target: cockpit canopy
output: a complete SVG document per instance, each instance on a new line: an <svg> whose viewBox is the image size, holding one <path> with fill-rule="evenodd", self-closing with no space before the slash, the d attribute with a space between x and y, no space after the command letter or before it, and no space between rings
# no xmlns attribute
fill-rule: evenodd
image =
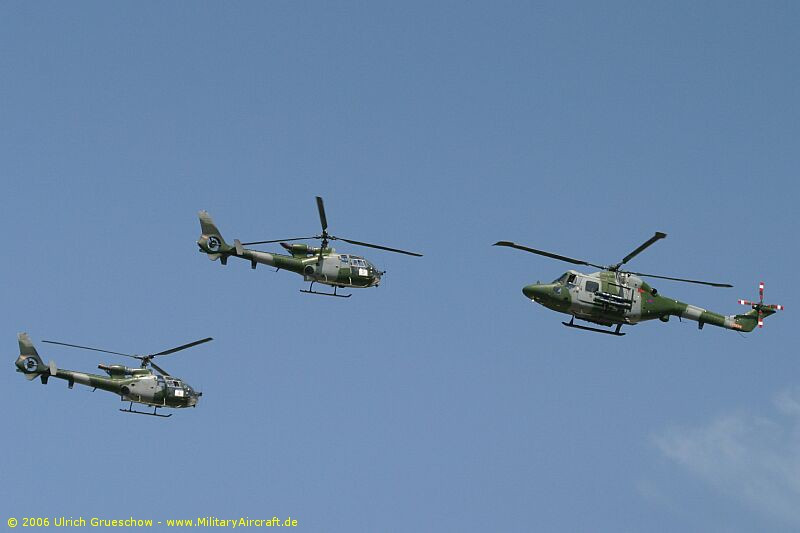
<svg viewBox="0 0 800 533"><path fill-rule="evenodd" d="M169 389L175 391L186 391L190 395L194 395L195 393L194 389L187 383L177 378L170 376L158 376L157 379L159 383L165 385ZM177 394L178 396L183 395L181 394Z"/></svg>
<svg viewBox="0 0 800 533"><path fill-rule="evenodd" d="M577 274L572 271L568 271L558 278L551 283L554 284L559 284L564 285L575 284L577 278Z"/></svg>
<svg viewBox="0 0 800 533"><path fill-rule="evenodd" d="M344 254L340 254L339 259L342 266L349 265L354 268L370 268L376 272L377 269L372 263L365 259L361 257L352 255Z"/></svg>

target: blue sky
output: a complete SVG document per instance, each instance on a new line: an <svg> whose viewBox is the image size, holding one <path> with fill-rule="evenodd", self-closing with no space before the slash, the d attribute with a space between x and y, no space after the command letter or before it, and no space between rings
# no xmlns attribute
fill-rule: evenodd
<svg viewBox="0 0 800 533"><path fill-rule="evenodd" d="M0 168L5 204L0 218L9 246L0 267L5 289L0 315L8 362L0 393L6 411L0 462L0 517L58 515L113 518L296 517L304 531L794 531L800 524L800 396L793 324L797 222L799 7L791 2L575 3L474 2L336 3L259 2L187 4L7 2L0 5ZM489 245L506 239L596 262L616 262L657 230L670 235L630 263L642 272L729 282L734 290L659 282L660 292L723 313L738 312L737 298L755 298L758 280L766 281L768 300L788 307L749 336L687 322L643 323L617 339L562 328L560 316L525 300L521 286L558 277L568 265ZM224 268L197 253L198 209L208 209L229 241L280 238L318 231L313 196L325 197L332 234L423 252L421 259L347 247L388 271L381 286L341 300L303 295L301 278L232 261ZM210 335L215 341L163 360L163 366L205 392L200 406L166 420L124 415L111 394L27 382L13 370L17 332L28 331L42 355L64 368L89 370L114 358L40 344L49 338L126 352L154 352Z"/></svg>

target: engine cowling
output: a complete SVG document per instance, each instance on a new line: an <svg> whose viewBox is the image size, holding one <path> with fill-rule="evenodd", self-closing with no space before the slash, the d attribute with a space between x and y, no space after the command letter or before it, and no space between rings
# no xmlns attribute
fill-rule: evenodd
<svg viewBox="0 0 800 533"><path fill-rule="evenodd" d="M281 242L281 246L288 251L294 256L306 256L319 253L319 248L307 245L308 244L292 244Z"/></svg>
<svg viewBox="0 0 800 533"><path fill-rule="evenodd" d="M128 375L132 373L132 369L129 368L122 365L110 365L98 364L99 369L103 370L111 376L121 376Z"/></svg>

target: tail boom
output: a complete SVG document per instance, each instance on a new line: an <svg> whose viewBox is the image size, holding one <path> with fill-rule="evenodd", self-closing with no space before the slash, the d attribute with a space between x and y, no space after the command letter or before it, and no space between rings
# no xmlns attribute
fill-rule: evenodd
<svg viewBox="0 0 800 533"><path fill-rule="evenodd" d="M742 332L751 332L759 323L758 311L754 309L744 314L730 315L723 315L689 304L681 304L686 306L680 313L677 313L679 317L696 321L700 330L706 324ZM776 312L768 309L762 309L761 314L763 318Z"/></svg>

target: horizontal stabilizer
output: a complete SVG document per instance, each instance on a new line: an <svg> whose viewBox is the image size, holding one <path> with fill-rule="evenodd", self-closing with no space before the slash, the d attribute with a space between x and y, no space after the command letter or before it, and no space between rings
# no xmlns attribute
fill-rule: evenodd
<svg viewBox="0 0 800 533"><path fill-rule="evenodd" d="M244 254L244 249L239 239L235 239L234 242L236 253L236 254L240 256Z"/></svg>
<svg viewBox="0 0 800 533"><path fill-rule="evenodd" d="M57 366L55 362L56 361L50 360L49 363L49 369L50 375L55 376L57 375Z"/></svg>

